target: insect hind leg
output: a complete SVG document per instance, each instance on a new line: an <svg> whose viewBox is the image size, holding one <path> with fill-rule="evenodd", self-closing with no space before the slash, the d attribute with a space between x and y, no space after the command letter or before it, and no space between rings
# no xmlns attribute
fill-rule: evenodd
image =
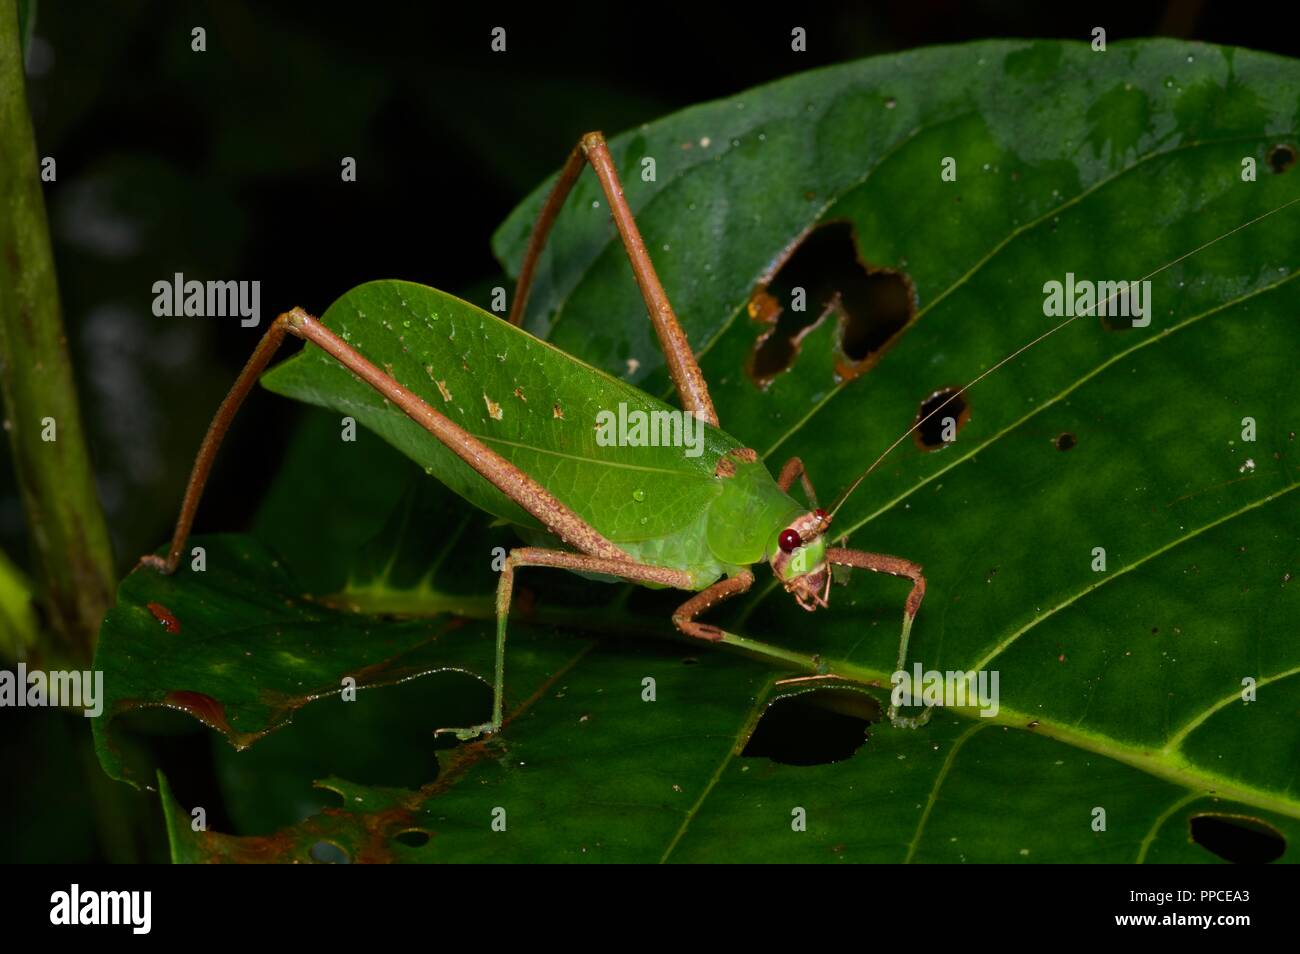
<svg viewBox="0 0 1300 954"><path fill-rule="evenodd" d="M587 554L617 561L631 561L629 557L531 476L433 408L419 396L373 364L328 327L298 307L279 316L262 339L212 421L196 458L167 557L147 555L139 562L164 574L174 573L218 449L237 411L288 333L301 338L324 351L394 405L567 544Z"/></svg>
<svg viewBox="0 0 1300 954"><path fill-rule="evenodd" d="M684 409L710 424L718 426L718 420L704 376L658 276L627 200L614 162L602 133L595 131L584 134L569 156L535 223L521 266L513 303L507 320L517 326L522 323L537 263L553 225L584 164L590 164L603 190L664 355L669 372Z"/></svg>
<svg viewBox="0 0 1300 954"><path fill-rule="evenodd" d="M186 489L180 512L166 558L151 554L141 557L139 565L149 567L165 575L170 575L176 570L218 450L235 416L268 364L278 351L287 333L295 333L301 310L295 309L278 316L263 336L214 416L196 457Z"/></svg>

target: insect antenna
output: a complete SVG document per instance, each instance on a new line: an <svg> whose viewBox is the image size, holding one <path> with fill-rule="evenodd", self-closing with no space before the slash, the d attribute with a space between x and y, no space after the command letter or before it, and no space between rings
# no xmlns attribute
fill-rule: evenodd
<svg viewBox="0 0 1300 954"><path fill-rule="evenodd" d="M876 468L902 443L950 403L960 397L981 381L1019 356L1078 319L1094 313L1096 309L1111 302L1120 294L1118 290L1105 300L1097 302L1091 308L1067 318L1012 352L969 382L946 397L943 401L914 423L879 455L839 496L830 508L829 515L833 517L853 493ZM1246 222L1187 252L1137 280L1139 284L1233 235L1299 202L1297 197Z"/></svg>

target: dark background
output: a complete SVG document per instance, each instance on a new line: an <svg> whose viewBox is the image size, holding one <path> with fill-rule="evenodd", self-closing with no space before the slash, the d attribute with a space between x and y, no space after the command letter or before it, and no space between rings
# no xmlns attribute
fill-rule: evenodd
<svg viewBox="0 0 1300 954"><path fill-rule="evenodd" d="M167 537L191 459L212 411L272 316L296 304L318 313L350 287L377 278L407 278L476 298L500 278L488 238L510 209L559 165L581 132L597 127L611 134L683 107L817 66L919 46L1001 36L1089 39L1092 27L1105 26L1109 42L1151 34L1206 40L1296 55L1299 41L1264 8L1224 3L1131 3L1109 10L1050 4L909 2L779 5L613 2L585 10L570 4L533 4L529 12L471 3L471 14L447 13L445 4L329 4L245 2L45 2L28 53L29 93L39 154L56 158L58 179L45 187L66 321L101 491L121 572ZM82 747L83 720L34 720L6 712L0 755L19 781L0 794L0 860L121 860L166 858L151 797L105 780L94 763L57 754ZM197 532L245 529L302 410L270 395L255 394L228 442L196 526ZM179 271L187 278L261 280L263 325L245 330L232 320L154 318L152 284ZM0 478L0 544L21 563L27 550L21 508L6 465ZM133 834L109 819L104 800L145 820ZM507 28L508 52L489 51L492 27ZM356 157L358 182L340 182L340 160ZM789 50L793 26L808 30L808 52ZM190 30L207 29L207 52L192 52Z"/></svg>

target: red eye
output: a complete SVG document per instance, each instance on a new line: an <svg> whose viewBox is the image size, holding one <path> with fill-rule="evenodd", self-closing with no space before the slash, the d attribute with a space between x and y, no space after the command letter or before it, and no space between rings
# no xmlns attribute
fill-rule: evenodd
<svg viewBox="0 0 1300 954"><path fill-rule="evenodd" d="M781 532L778 542L780 549L784 552L789 553L800 546L802 542L800 535L794 529L786 529Z"/></svg>
<svg viewBox="0 0 1300 954"><path fill-rule="evenodd" d="M825 521L827 519L828 515L826 511L819 508L814 511L814 516L818 518L820 522L821 521Z"/></svg>

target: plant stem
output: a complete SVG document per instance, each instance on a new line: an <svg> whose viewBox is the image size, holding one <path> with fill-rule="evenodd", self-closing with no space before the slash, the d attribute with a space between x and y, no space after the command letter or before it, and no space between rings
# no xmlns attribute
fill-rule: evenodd
<svg viewBox="0 0 1300 954"><path fill-rule="evenodd" d="M39 629L32 601L32 589L25 575L4 553L0 551L0 662L8 663L27 658L28 652L37 642Z"/></svg>
<svg viewBox="0 0 1300 954"><path fill-rule="evenodd" d="M101 619L109 604L113 586L113 568L107 528L97 496L83 431L64 331L33 132L27 105L18 13L15 0L0 0L0 331L0 393L4 399L5 421L26 516L32 552L32 571L48 614L40 652L72 662L88 662Z"/></svg>

